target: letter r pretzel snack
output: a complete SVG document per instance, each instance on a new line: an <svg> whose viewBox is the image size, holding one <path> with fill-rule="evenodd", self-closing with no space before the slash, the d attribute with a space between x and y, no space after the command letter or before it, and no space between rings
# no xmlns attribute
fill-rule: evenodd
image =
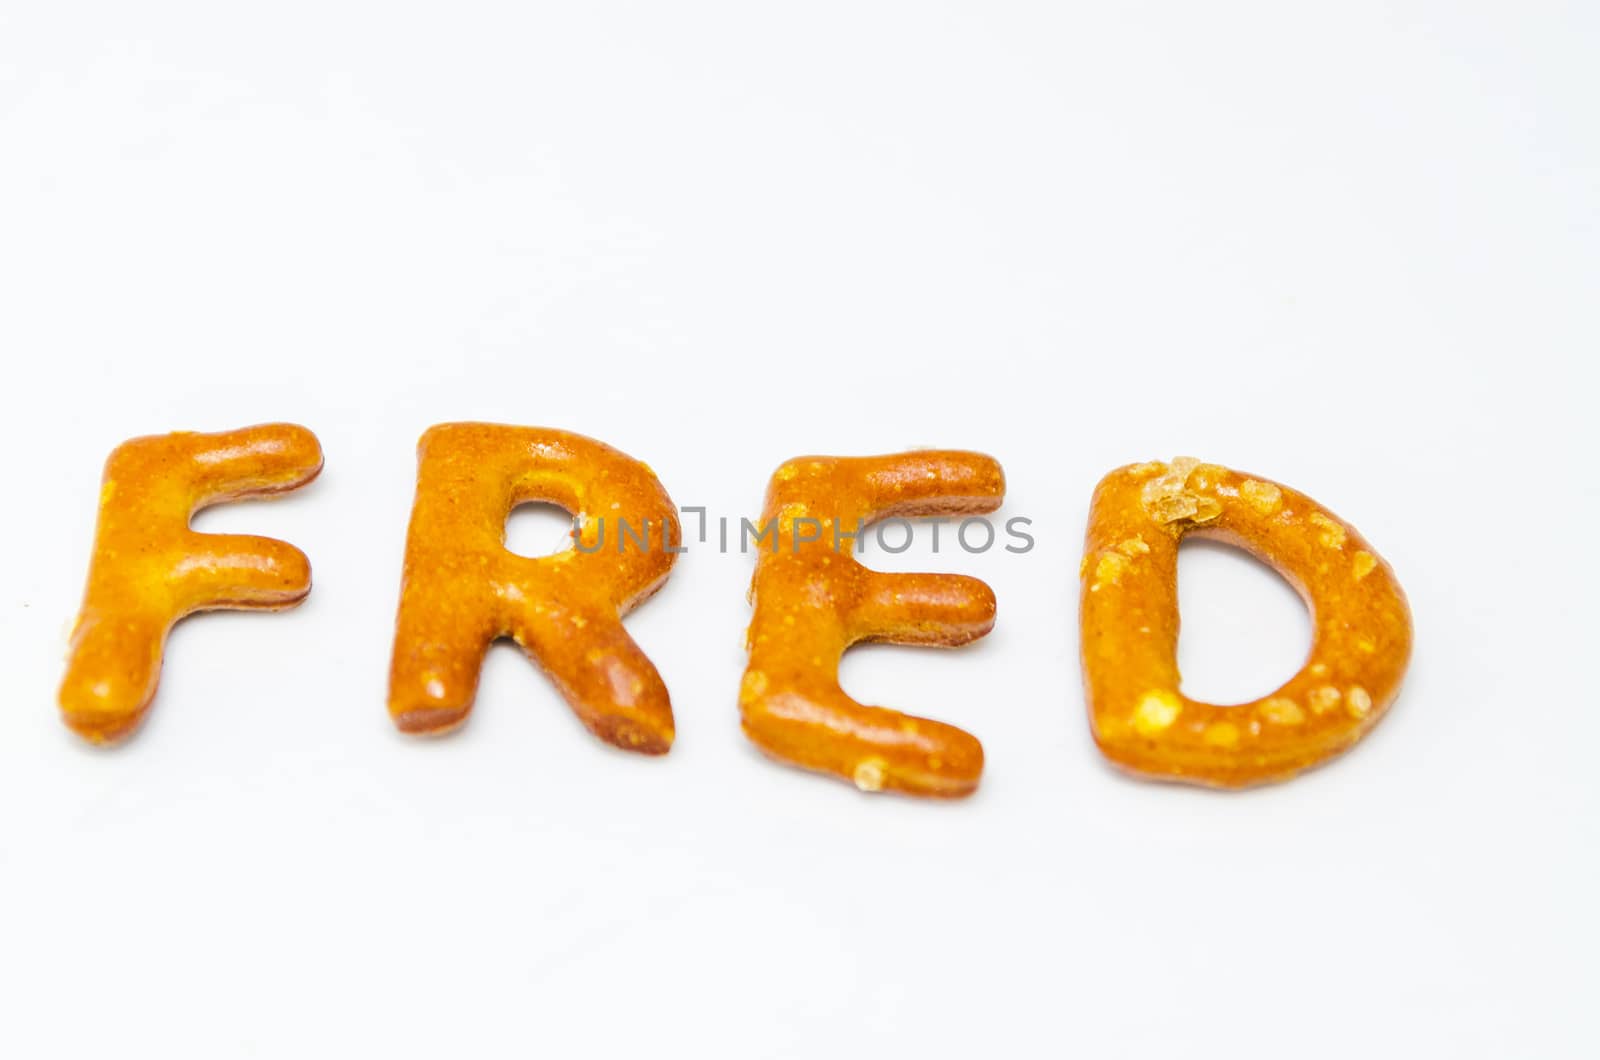
<svg viewBox="0 0 1600 1060"><path fill-rule="evenodd" d="M889 517L974 514L996 510L1004 497L1004 476L998 463L985 455L959 451L924 451L868 458L803 457L788 461L773 474L767 494L762 527L777 522L773 550L759 554L752 587L754 612L747 636L749 661L739 693L743 727L750 739L774 758L851 780L864 791L892 790L915 795L959 797L977 789L984 757L979 741L960 728L856 702L839 688L838 669L842 654L850 645L865 641L954 646L980 638L993 627L996 607L993 592L982 581L961 575L884 573L867 569L852 557L853 536L864 525Z"/></svg>
<svg viewBox="0 0 1600 1060"><path fill-rule="evenodd" d="M1378 723L1397 694L1411 651L1412 633L1408 605L1391 569L1356 531L1310 498L1285 486L1189 458L1121 467L1103 478L1093 496L1081 575L1081 651L1086 695L1094 738L1108 759L1137 775L1230 789L1286 779L1349 749ZM1270 696L1230 708L1199 702L1182 695L1176 657L1179 626L1176 579L1179 542L1190 534L1239 546L1272 566L1298 590L1312 612L1314 631L1310 657L1299 672Z"/></svg>
<svg viewBox="0 0 1600 1060"><path fill-rule="evenodd" d="M322 469L322 453L316 437L302 426L275 424L211 434L185 432L131 439L114 449L105 465L94 547L84 600L72 634L68 666L58 698L65 723L89 741L111 744L128 736L143 718L156 693L166 638L172 626L187 614L210 609L280 610L298 603L310 590L310 564L302 552L279 540L258 536L198 533L188 523L198 510L226 501L286 492L309 483Z"/></svg>
<svg viewBox="0 0 1600 1060"><path fill-rule="evenodd" d="M584 724L603 740L622 748L650 754L667 753L674 739L669 693L653 665L627 633L620 618L665 583L676 556L679 528L673 503L649 467L608 446L580 435L551 429L454 422L430 428L420 440L417 490L408 535L390 678L389 711L400 730L417 733L441 733L464 723L473 703L484 656L493 639L509 635L545 670ZM542 558L519 557L504 546L506 521L514 506L538 500L559 504L581 519L575 548Z"/></svg>

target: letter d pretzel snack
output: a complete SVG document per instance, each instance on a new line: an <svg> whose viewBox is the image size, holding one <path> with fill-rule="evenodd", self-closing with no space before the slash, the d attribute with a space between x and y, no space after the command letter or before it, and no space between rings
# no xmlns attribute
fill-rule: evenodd
<svg viewBox="0 0 1600 1060"><path fill-rule="evenodd" d="M1233 789L1287 778L1348 750L1378 723L1396 696L1410 656L1412 634L1408 604L1390 568L1355 530L1308 497L1288 487L1186 457L1171 462L1133 465L1109 473L1094 491L1081 573L1081 659L1091 726L1100 749L1113 762L1137 775ZM1190 534L1239 546L1271 565L1299 591L1312 612L1314 631L1310 658L1298 673L1271 695L1241 706L1222 707L1183 696L1176 659L1179 625L1176 578L1179 541Z"/></svg>

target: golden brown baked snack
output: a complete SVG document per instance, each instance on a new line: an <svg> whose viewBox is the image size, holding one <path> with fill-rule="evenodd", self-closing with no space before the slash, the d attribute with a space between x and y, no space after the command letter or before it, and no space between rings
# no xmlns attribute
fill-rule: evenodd
<svg viewBox="0 0 1600 1060"><path fill-rule="evenodd" d="M428 429L418 444L418 484L408 535L390 678L389 711L400 730L436 734L461 725L472 707L484 656L492 640L509 635L551 678L586 727L617 747L649 754L667 753L674 739L669 693L653 665L625 630L620 617L663 585L676 557L680 530L672 501L648 467L601 442L555 429L451 422ZM574 548L538 559L516 555L504 547L506 519L516 505L540 500L560 505L580 517Z"/></svg>
<svg viewBox="0 0 1600 1060"><path fill-rule="evenodd" d="M984 762L980 742L960 728L857 702L840 690L837 672L842 654L852 644L869 641L952 646L972 641L992 629L996 606L993 592L980 580L959 575L882 573L865 568L853 558L853 540L845 536L876 520L899 516L976 514L995 510L1004 498L1004 476L998 463L985 455L959 451L924 451L865 458L803 457L786 462L772 475L762 522L777 521L774 545L759 555L752 587L754 612L747 636L749 663L741 685L740 703L744 731L763 751L783 761L846 778L865 791L890 790L925 796L963 797L976 789Z"/></svg>
<svg viewBox="0 0 1600 1060"><path fill-rule="evenodd" d="M213 434L183 432L132 439L115 448L105 464L94 547L83 604L76 622L59 702L65 723L93 743L113 743L129 735L144 716L156 692L166 638L172 626L187 614L210 609L283 609L300 601L310 590L310 567L304 553L282 541L258 536L198 533L188 526L194 513L213 504L293 490L315 479L323 464L318 439L303 426L272 424Z"/></svg>
<svg viewBox="0 0 1600 1060"><path fill-rule="evenodd" d="M1124 466L1101 479L1092 499L1081 577L1081 658L1091 725L1098 746L1113 763L1142 776L1228 789L1285 780L1350 748L1379 722L1397 694L1410 655L1412 632L1408 604L1389 566L1354 529L1308 497L1283 485L1189 458ZM1179 541L1189 534L1237 545L1272 566L1298 590L1312 612L1314 631L1310 656L1300 671L1273 694L1239 706L1216 706L1183 696L1176 658L1179 624L1176 577Z"/></svg>

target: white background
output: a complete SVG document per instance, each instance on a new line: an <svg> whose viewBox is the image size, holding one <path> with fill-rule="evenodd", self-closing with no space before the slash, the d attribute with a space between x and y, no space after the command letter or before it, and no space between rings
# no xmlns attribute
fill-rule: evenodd
<svg viewBox="0 0 1600 1060"><path fill-rule="evenodd" d="M8 1056L1068 1056L1594 1056L1597 1050L1597 804L1595 391L1600 20L1585 4L434 4L12 3L0 8L0 348L7 505L0 529L0 1052ZM1025 556L917 549L878 566L977 573L1001 601L995 633L959 652L880 647L851 654L843 676L852 694L970 728L989 754L980 794L955 805L876 796L765 761L739 734L736 704L751 557L698 548L629 623L672 689L680 740L666 759L629 757L593 740L514 647L492 652L471 724L450 739L422 743L391 731L383 694L417 435L432 422L470 418L574 428L650 462L678 503L754 516L770 470L790 455L967 446L1000 457L1011 483L1003 516L1031 517L1039 545ZM1078 682L1075 577L1089 491L1110 467L1182 452L1302 488L1357 525L1395 565L1415 609L1416 655L1399 705L1367 742L1331 766L1274 789L1214 795L1114 775L1091 746ZM279 420L312 426L327 450L324 477L293 499L207 512L198 526L279 535L310 553L317 588L297 612L198 617L177 629L149 724L121 750L91 750L58 723L53 696L88 560L101 460L125 437ZM1265 692L1296 669L1309 637L1302 606L1272 574L1224 549L1183 558L1185 690L1228 702ZM559 524L517 516L512 539L554 547Z"/></svg>

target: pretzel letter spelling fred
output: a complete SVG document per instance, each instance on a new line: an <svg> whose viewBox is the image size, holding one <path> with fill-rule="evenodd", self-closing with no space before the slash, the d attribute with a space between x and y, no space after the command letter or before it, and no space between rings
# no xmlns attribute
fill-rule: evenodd
<svg viewBox="0 0 1600 1060"><path fill-rule="evenodd" d="M1391 569L1356 531L1310 498L1285 486L1190 458L1133 465L1109 473L1094 491L1081 574L1081 657L1091 728L1101 751L1115 764L1141 776L1233 789L1287 778L1349 749L1378 723L1398 692L1412 646L1409 607ZM1237 706L1218 706L1189 699L1180 692L1176 654L1179 626L1176 582L1179 541L1190 534L1239 546L1275 568L1298 590L1312 611L1314 630L1309 660L1293 678L1267 697Z"/></svg>
<svg viewBox="0 0 1600 1060"><path fill-rule="evenodd" d="M625 630L620 617L663 585L676 557L680 531L673 502L647 466L595 440L559 430L474 423L450 423L428 429L419 443L418 485L408 534L390 678L389 711L400 730L438 734L462 724L472 707L484 657L492 640L509 635L545 670L584 724L603 740L628 750L658 755L669 751L675 733L668 691L655 668ZM505 549L507 515L519 504L543 501L563 506L580 518L573 548L550 556L528 559Z"/></svg>
<svg viewBox="0 0 1600 1060"><path fill-rule="evenodd" d="M93 743L113 743L129 735L143 718L157 690L165 642L171 626L188 614L209 609L284 609L300 601L311 589L309 561L296 547L268 537L198 533L188 526L194 513L213 504L293 490L315 479L323 464L317 437L301 426L276 424L210 434L184 432L132 439L115 448L105 465L96 534L84 601L73 632L67 670L58 698L66 724Z"/></svg>
<svg viewBox="0 0 1600 1060"><path fill-rule="evenodd" d="M771 478L762 523L777 522L773 549L759 555L752 588L754 611L748 634L749 663L741 684L740 703L744 731L763 751L783 761L849 779L864 791L892 790L915 795L957 797L976 790L984 757L978 740L960 728L856 702L839 688L838 669L842 653L853 644L866 641L952 646L975 640L991 630L997 609L993 593L983 581L959 575L886 573L869 570L853 558L853 536L865 524L891 517L976 514L996 510L1005 492L1000 464L985 455L959 451L926 451L867 458L805 457L786 462Z"/></svg>

